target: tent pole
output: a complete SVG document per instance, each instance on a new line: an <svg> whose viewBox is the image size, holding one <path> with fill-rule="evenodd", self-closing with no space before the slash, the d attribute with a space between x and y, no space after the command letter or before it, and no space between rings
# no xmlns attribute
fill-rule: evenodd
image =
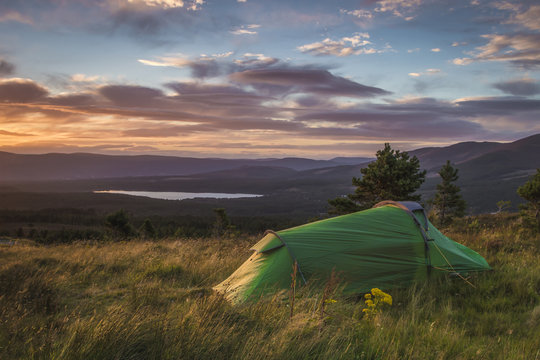
<svg viewBox="0 0 540 360"><path fill-rule="evenodd" d="M298 270L301 276L304 283L305 284L307 284L307 282L300 268L300 266L296 258L290 248L280 236L278 233L272 230L266 230L264 234L264 235L271 234L277 237L283 244L288 250L290 255L293 260L293 262L296 262Z"/></svg>

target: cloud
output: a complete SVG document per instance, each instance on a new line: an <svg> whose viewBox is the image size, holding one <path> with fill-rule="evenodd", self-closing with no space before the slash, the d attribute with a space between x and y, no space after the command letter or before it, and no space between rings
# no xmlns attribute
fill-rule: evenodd
<svg viewBox="0 0 540 360"><path fill-rule="evenodd" d="M150 146L139 146L131 144L109 144L93 145L67 144L49 141L35 141L31 142L25 142L13 145L0 146L0 150L22 154L40 154L54 152L70 153L81 152L103 153L103 152L111 154L125 154L126 152L143 153L149 153L147 152L160 149Z"/></svg>
<svg viewBox="0 0 540 360"><path fill-rule="evenodd" d="M158 57L157 60L150 60L140 59L137 61L147 66L189 68L193 77L200 79L228 74L248 69L267 68L281 61L276 58L266 56L263 54L245 53L239 58L232 60L227 60L234 52L227 52L220 54L214 54L210 56L202 55L198 58L194 59L190 59L182 55Z"/></svg>
<svg viewBox="0 0 540 360"><path fill-rule="evenodd" d="M500 1L489 4L499 10L510 12L510 17L504 20L503 23L508 24L517 24L521 31L505 34L486 34L481 37L488 40L486 44L475 48L475 50L467 53L467 57L454 59L453 63L459 65L466 65L472 62L483 61L493 61L508 62L516 66L524 68L534 68L540 66L540 48L538 45L540 41L540 5L530 5L527 9L524 3L517 3L505 1Z"/></svg>
<svg viewBox="0 0 540 360"><path fill-rule="evenodd" d="M148 6L155 6L159 7L168 8L184 7L184 1L180 0L128 0L129 3L131 3L135 4L140 3L144 4Z"/></svg>
<svg viewBox="0 0 540 360"><path fill-rule="evenodd" d="M208 77L214 77L218 76L222 74L222 70L219 64L216 60L209 58L203 58L192 62L188 65L191 70L191 75L196 78L200 79Z"/></svg>
<svg viewBox="0 0 540 360"><path fill-rule="evenodd" d="M31 80L27 79L13 78L0 80L0 102L19 103L24 103L38 100L46 96L48 92L45 88Z"/></svg>
<svg viewBox="0 0 540 360"><path fill-rule="evenodd" d="M456 58L452 60L452 63L456 65L464 66L469 64L473 62L473 59L465 57L463 58Z"/></svg>
<svg viewBox="0 0 540 360"><path fill-rule="evenodd" d="M201 9L202 5L206 4L205 3L205 0L195 0L191 2L191 3L188 7L189 10L196 11Z"/></svg>
<svg viewBox="0 0 540 360"><path fill-rule="evenodd" d="M190 126L176 126L172 127L168 126L160 126L162 127L146 128L141 128L133 129L122 131L122 136L133 137L175 137L185 133L194 132L190 130Z"/></svg>
<svg viewBox="0 0 540 360"><path fill-rule="evenodd" d="M540 42L540 33L518 33L509 35L483 35L490 41L485 45L477 48L478 52L474 56L474 61L508 61L516 65L526 67L534 67L540 65L540 48L538 45Z"/></svg>
<svg viewBox="0 0 540 360"><path fill-rule="evenodd" d="M3 130L0 129L0 135L9 136L21 137L30 136L34 136L33 134L29 134L23 133L14 132Z"/></svg>
<svg viewBox="0 0 540 360"><path fill-rule="evenodd" d="M199 0L187 1L181 0L128 0L127 2L131 4L140 5L138 4L143 4L149 7L156 7L164 9L183 8L194 11L199 10L201 6L205 3L204 0Z"/></svg>
<svg viewBox="0 0 540 360"><path fill-rule="evenodd" d="M442 50L439 48L433 48L429 51L434 52L439 52Z"/></svg>
<svg viewBox="0 0 540 360"><path fill-rule="evenodd" d="M137 37L144 36L155 36L168 26L168 22L167 17L158 15L154 13L149 13L137 11L136 9L130 8L121 8L112 14L113 22L112 30L116 30L125 25L131 33Z"/></svg>
<svg viewBox="0 0 540 360"><path fill-rule="evenodd" d="M412 72L408 74L409 76L414 77L419 77L425 75L431 76L432 75L437 75L442 73L440 69L427 69L423 72Z"/></svg>
<svg viewBox="0 0 540 360"><path fill-rule="evenodd" d="M230 31L232 34L237 35L256 35L258 34L257 31L250 30L248 29L241 28L234 30Z"/></svg>
<svg viewBox="0 0 540 360"><path fill-rule="evenodd" d="M179 96L175 101L186 102L190 102L198 105L205 104L205 106L212 105L220 105L230 107L237 107L253 105L259 105L263 102L269 100L269 98L234 86L224 84L220 85L183 82L173 82L165 85L166 87L175 91Z"/></svg>
<svg viewBox="0 0 540 360"><path fill-rule="evenodd" d="M145 65L151 66L164 67L180 67L189 66L192 62L192 60L187 59L185 56L181 54L177 56L170 56L158 57L158 60L152 60L138 59L137 61Z"/></svg>
<svg viewBox="0 0 540 360"><path fill-rule="evenodd" d="M353 21L359 26L361 27L365 27L370 24L371 24L374 17L373 13L371 11L363 9L350 10L340 9L340 13L342 14L349 15L353 17Z"/></svg>
<svg viewBox="0 0 540 360"><path fill-rule="evenodd" d="M302 95L304 96L295 97L294 101L296 105L296 106L301 107L311 108L315 108L323 106L331 106L331 103L328 98L314 95Z"/></svg>
<svg viewBox="0 0 540 360"><path fill-rule="evenodd" d="M239 66L241 68L262 68L271 66L279 62L279 59L271 57L266 56L263 54L245 53L241 58L234 60L234 64Z"/></svg>
<svg viewBox="0 0 540 360"><path fill-rule="evenodd" d="M186 67L190 68L192 76L199 78L213 77L221 75L223 73L223 69L216 59L223 58L230 56L231 52L223 54L218 54L211 57L207 56L202 56L197 59L192 60L185 57L183 55L159 57L158 60L152 60L138 59L138 62L148 66L167 67L177 67L179 68Z"/></svg>
<svg viewBox="0 0 540 360"><path fill-rule="evenodd" d="M512 113L535 112L540 111L540 100L525 99L521 98L490 97L486 98L460 99L453 102L462 108L464 114L471 116L474 115L499 115L504 114L511 115Z"/></svg>
<svg viewBox="0 0 540 360"><path fill-rule="evenodd" d="M214 54L210 57L215 58L227 58L234 54L234 52L232 51L227 51L229 52ZM206 56L205 54L204 56Z"/></svg>
<svg viewBox="0 0 540 360"><path fill-rule="evenodd" d="M11 75L15 72L15 65L2 59L0 59L0 77L3 77Z"/></svg>
<svg viewBox="0 0 540 360"><path fill-rule="evenodd" d="M490 5L499 10L506 10L515 12L519 11L521 6L519 4L513 3L509 1L496 1L492 3Z"/></svg>
<svg viewBox="0 0 540 360"><path fill-rule="evenodd" d="M422 4L422 0L379 0L375 9L376 12L389 12L396 16L403 18L408 21L415 17L410 15Z"/></svg>
<svg viewBox="0 0 540 360"><path fill-rule="evenodd" d="M0 14L0 22L18 22L24 24L33 25L34 23L32 19L28 16L24 15L17 11L11 10L4 10L2 14Z"/></svg>
<svg viewBox="0 0 540 360"><path fill-rule="evenodd" d="M113 32L124 31L140 40L152 40L153 46L171 42L170 33L179 35L179 31L187 32L192 36L205 31L214 31L221 28L226 23L227 19L210 16L201 16L199 11L203 2L199 0L191 1L184 1L184 6L180 7L180 2L176 2L177 6L168 5L164 2L159 4L151 5L143 0L133 2L113 2L107 7L103 7L105 13L99 14L103 17L103 21L93 24L95 31L108 33Z"/></svg>
<svg viewBox="0 0 540 360"><path fill-rule="evenodd" d="M360 109L355 110L314 113L302 116L297 119L306 122L325 122L337 124L328 128L314 128L313 133L322 136L327 131L335 136L348 137L354 134L374 138L380 137L406 139L428 137L432 139L442 139L446 137L452 138L479 135L485 132L482 126L473 122L458 118L445 116L431 110L427 107L418 106L409 110L399 109L401 108L388 105L378 109L374 108Z"/></svg>
<svg viewBox="0 0 540 360"><path fill-rule="evenodd" d="M540 84L532 79L526 78L524 79L512 80L493 84L493 87L502 91L508 94L519 96L530 96L540 94Z"/></svg>
<svg viewBox="0 0 540 360"><path fill-rule="evenodd" d="M107 85L98 89L100 94L115 104L122 106L137 107L154 104L156 98L163 97L163 92L159 90L140 86L124 85Z"/></svg>
<svg viewBox="0 0 540 360"><path fill-rule="evenodd" d="M58 105L68 107L72 107L87 106L96 105L98 102L95 95L86 93L78 93L74 94L61 95L48 99L49 103L53 105Z"/></svg>
<svg viewBox="0 0 540 360"><path fill-rule="evenodd" d="M283 94L298 93L309 93L330 96L369 97L391 94L389 92L380 88L363 85L359 83L331 74L328 70L293 68L274 68L270 69L248 70L232 74L230 77L233 81L244 84L248 84L260 89L265 89L271 91L278 91Z"/></svg>
<svg viewBox="0 0 540 360"><path fill-rule="evenodd" d="M540 114L540 100L532 100L517 98L494 97L490 98L459 99L452 102L446 102L428 98L413 98L387 104L369 104L346 110L335 109L334 111L314 111L297 116L295 120L307 123L334 123L332 133L337 136L347 136L347 130L350 136L355 133L370 137L382 136L409 139L427 136L433 139L441 139L447 135L452 138L464 138L493 136L497 132L506 136L511 133L540 130L537 118ZM319 129L315 132L323 133L323 129ZM498 125L494 126L495 121Z"/></svg>
<svg viewBox="0 0 540 360"><path fill-rule="evenodd" d="M255 29L260 28L260 25L256 24L248 24L250 25L245 25L231 31L229 32L235 35L256 35L259 33L256 31L252 29Z"/></svg>
<svg viewBox="0 0 540 360"><path fill-rule="evenodd" d="M199 15L201 9L205 6L205 0L98 0L94 1L86 0L31 0L27 1L1 0L0 5L0 22L14 21L31 25L39 29L55 29L77 28L90 31L108 36L114 32L125 32L129 35L136 36L139 41L145 41L152 40L152 45L160 45L171 40L171 33L164 30L171 30L176 36L179 30L189 30L191 35L200 31L213 30L228 23L228 19L212 15L203 17Z"/></svg>
<svg viewBox="0 0 540 360"><path fill-rule="evenodd" d="M279 134L271 148L276 149L285 144L293 143L301 150L311 146L313 155L317 150L315 143L326 144L328 153L336 142L352 144L360 139L378 141L393 137L405 142L468 140L535 131L539 131L540 101L516 97L501 97L458 99L453 102L427 98L409 98L371 104L366 98L389 94L385 89L367 86L346 78L335 75L328 70L311 66L295 67L277 62L273 63L264 55L247 53L243 56L256 62L235 64L228 56L213 59L224 69L238 69L223 81L170 82L159 87L149 87L133 84L109 84L81 89L75 88L60 95L51 95L45 87L29 80L13 79L0 81L0 118L10 119L10 127L0 132L8 140L18 139L15 135L5 133L23 134L29 132L42 139L70 138L76 144L100 143L106 142L120 146L115 148L108 145L102 148L88 146L93 151L135 151L150 145L174 152L179 148L203 148L210 153L219 149L218 143L226 136L227 142L252 144L255 148L264 142L270 134ZM14 98L12 85L26 85L25 90L34 89L35 94L24 99ZM496 84L515 93L517 80ZM417 73L423 76L440 74L440 69L427 69Z"/></svg>
<svg viewBox="0 0 540 360"><path fill-rule="evenodd" d="M373 18L373 14L368 10L363 9L351 10L340 9L340 13L341 13L353 16L360 19L371 19Z"/></svg>
<svg viewBox="0 0 540 360"><path fill-rule="evenodd" d="M521 13L517 14L508 22L518 24L532 30L540 30L540 5L531 5L527 10ZM519 10L519 7L514 9L514 11Z"/></svg>
<svg viewBox="0 0 540 360"><path fill-rule="evenodd" d="M98 75L90 76L84 74L78 73L79 74L75 74L71 75L70 79L72 82L81 83L93 83L103 81L106 79L103 77Z"/></svg>
<svg viewBox="0 0 540 360"><path fill-rule="evenodd" d="M322 41L304 45L297 47L301 52L319 56L324 56L331 55L341 57L353 55L381 53L381 50L376 50L373 48L366 48L367 45L371 45L369 38L369 34L365 33L357 33L350 37L344 37L338 40L334 40L327 38Z"/></svg>

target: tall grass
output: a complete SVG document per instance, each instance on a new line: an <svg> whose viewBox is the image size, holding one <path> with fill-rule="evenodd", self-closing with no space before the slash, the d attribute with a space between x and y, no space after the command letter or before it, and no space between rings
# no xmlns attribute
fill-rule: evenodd
<svg viewBox="0 0 540 360"><path fill-rule="evenodd" d="M389 290L395 304L367 322L363 317L364 302L340 294L339 289L330 296L338 302L326 303L323 317L320 309L325 285L297 288L292 318L288 291L235 307L210 288L225 278L248 257L250 245L257 239L229 240L208 239L198 240L173 239L156 242L85 243L47 247L19 243L13 247L0 247L0 359L370 359L540 359L540 246L538 240L520 232L513 219L496 220L480 218L473 226L465 222L447 230L454 239L478 251L487 258L494 271L469 278L475 288L458 279L438 279L403 289Z"/></svg>

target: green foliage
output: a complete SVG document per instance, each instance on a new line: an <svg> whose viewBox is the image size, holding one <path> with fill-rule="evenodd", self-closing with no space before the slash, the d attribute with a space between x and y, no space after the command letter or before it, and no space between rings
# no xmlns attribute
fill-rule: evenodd
<svg viewBox="0 0 540 360"><path fill-rule="evenodd" d="M115 235L125 239L134 236L136 232L133 226L130 222L127 212L122 209L110 214L106 218L106 223L105 221L106 226L112 230Z"/></svg>
<svg viewBox="0 0 540 360"><path fill-rule="evenodd" d="M143 236L146 239L155 239L156 235L156 231L152 222L149 218L146 218L141 226L139 231Z"/></svg>
<svg viewBox="0 0 540 360"><path fill-rule="evenodd" d="M416 156L410 157L407 152L403 152L391 148L390 144L386 143L384 149L377 151L376 156L376 160L368 165L367 167L360 170L362 177L360 178L353 177L352 183L356 188L354 194L350 194L346 197L342 197L330 200L329 203L332 207L330 212L336 214L343 214L366 209L383 200L405 201L409 200L414 201L420 201L420 195L414 194L425 180L426 171L420 171L420 163Z"/></svg>
<svg viewBox="0 0 540 360"><path fill-rule="evenodd" d="M497 209L497 213L501 213L506 211L507 210L511 207L511 202L510 200L504 201L505 200L501 200L496 203Z"/></svg>
<svg viewBox="0 0 540 360"><path fill-rule="evenodd" d="M350 194L346 197L340 197L333 199L328 200L328 202L331 207L329 211L330 214L340 215L345 214L351 213L362 210L360 206L350 198Z"/></svg>
<svg viewBox="0 0 540 360"><path fill-rule="evenodd" d="M105 241L111 238L123 238L122 234L115 231L104 221L108 214L101 213L94 209L48 208L33 210L10 210L0 209L0 233L20 239L26 238L44 244L53 244L70 243L78 241ZM173 237L201 238L214 236L217 217L216 213L209 212L204 215L160 215L144 216L133 214L129 211L130 216L127 220L138 230L141 238L149 238L161 239ZM259 234L268 229L273 229L277 230L296 226L305 223L308 218L301 215L291 214L287 217L279 215L253 216L241 216L227 217L230 225L222 230L224 237ZM152 237L152 226L156 237Z"/></svg>
<svg viewBox="0 0 540 360"><path fill-rule="evenodd" d="M455 183L458 179L458 169L452 167L448 159L446 163L438 173L440 175L442 182L437 185L437 192L432 202L433 206L432 210L435 214L437 222L439 226L447 226L456 218L464 216L465 213L466 203L460 194L460 188Z"/></svg>
<svg viewBox="0 0 540 360"><path fill-rule="evenodd" d="M232 224L224 208L215 208L213 210L216 216L216 219L214 223L213 230L213 235L219 238L223 236L228 237L234 235L235 228Z"/></svg>
<svg viewBox="0 0 540 360"><path fill-rule="evenodd" d="M518 195L528 201L520 207L523 223L526 227L536 232L540 232L540 169L537 169L536 174L526 183L517 189Z"/></svg>

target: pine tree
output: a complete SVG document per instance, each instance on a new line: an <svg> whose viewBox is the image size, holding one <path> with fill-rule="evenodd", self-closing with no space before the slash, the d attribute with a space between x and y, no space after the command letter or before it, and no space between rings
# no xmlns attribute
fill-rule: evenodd
<svg viewBox="0 0 540 360"><path fill-rule="evenodd" d="M369 208L379 202L384 200L407 201L420 201L420 195L414 194L425 180L426 171L420 171L420 164L416 156L410 157L407 152L403 152L391 148L390 144L386 143L384 149L380 150L376 153L376 160L360 171L363 176L360 178L353 177L352 184L357 187L354 194L350 194L345 197L341 197L334 199L328 201L332 208L329 213L340 214L344 214Z"/></svg>
<svg viewBox="0 0 540 360"><path fill-rule="evenodd" d="M156 236L156 231L153 225L153 224L149 218L146 218L140 228L140 231L146 239L154 239Z"/></svg>
<svg viewBox="0 0 540 360"><path fill-rule="evenodd" d="M432 202L438 220L439 226L445 226L449 224L457 217L462 217L465 213L466 203L460 194L460 188L454 183L459 179L458 170L452 166L449 160L445 164L438 173L443 181L437 185L437 192Z"/></svg>
<svg viewBox="0 0 540 360"><path fill-rule="evenodd" d="M128 238L135 235L136 231L130 222L128 214L122 209L118 211L107 215L105 224L118 236L122 238Z"/></svg>
<svg viewBox="0 0 540 360"><path fill-rule="evenodd" d="M517 189L518 195L528 201L526 204L521 205L521 215L523 223L525 226L537 232L540 232L540 169L537 169L536 174L526 183Z"/></svg>
<svg viewBox="0 0 540 360"><path fill-rule="evenodd" d="M214 234L219 240L223 236L228 236L234 230L234 226L232 225L230 220L224 208L215 208L213 210L216 216L216 219L214 225Z"/></svg>

